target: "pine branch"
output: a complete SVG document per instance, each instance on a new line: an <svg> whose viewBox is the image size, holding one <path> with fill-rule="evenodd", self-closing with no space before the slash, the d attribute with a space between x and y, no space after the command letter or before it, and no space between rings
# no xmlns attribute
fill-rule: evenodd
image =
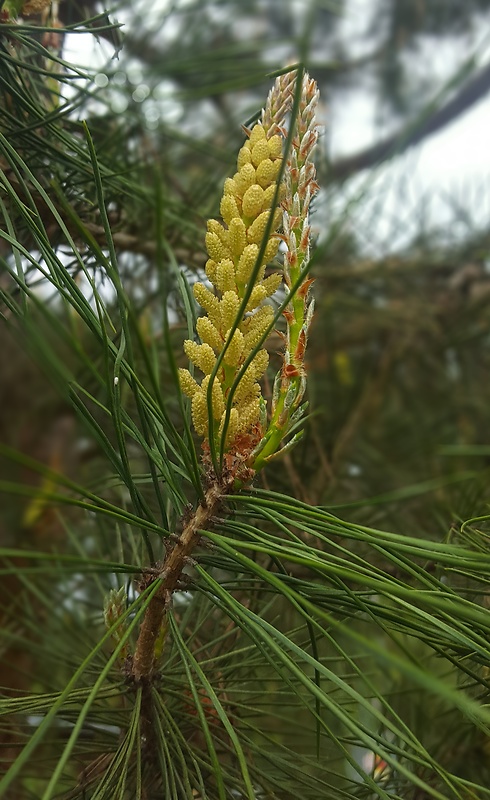
<svg viewBox="0 0 490 800"><path fill-rule="evenodd" d="M170 605L173 593L177 590L183 571L190 561L193 552L201 540L202 532L208 528L221 505L223 498L232 488L234 478L228 481L214 481L206 493L204 502L200 503L175 543L169 547L160 572L154 580L162 581L160 588L152 598L141 626L129 676L137 684L151 682L157 658L156 648L161 631L165 629L165 618Z"/></svg>
<svg viewBox="0 0 490 800"><path fill-rule="evenodd" d="M83 246L87 244L87 234L94 239L96 243L102 247L107 246L107 236L103 225L93 221L93 210L88 211L91 219L86 219L82 210L73 208L65 198L62 204L58 196L51 191L47 190L50 201L58 213L61 220L76 243ZM156 257L158 250L158 243L142 233L141 236L121 230L112 231L112 237L116 250L138 254L152 258ZM63 240L63 233L60 228L59 221L54 217L53 212L39 192L29 185L29 192L31 203L35 205L37 214L54 245ZM27 204L29 202L24 189L7 162L0 158L0 170L6 174L10 184L21 201ZM34 244L32 234L27 230L18 232L18 242L28 250L32 249ZM183 248L174 251L177 258L188 262L195 260L195 256L187 249ZM11 248L4 240L0 239L0 256L6 257Z"/></svg>

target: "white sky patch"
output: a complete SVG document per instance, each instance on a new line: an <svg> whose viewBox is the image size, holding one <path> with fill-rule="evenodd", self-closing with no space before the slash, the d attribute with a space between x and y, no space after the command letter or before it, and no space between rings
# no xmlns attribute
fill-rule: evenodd
<svg viewBox="0 0 490 800"><path fill-rule="evenodd" d="M481 225L489 221L490 155L488 132L490 125L490 95L438 133L429 137L422 143L380 170L380 180L376 180L364 202L376 205L376 219L382 239L386 236L394 243L391 228L400 212L400 201L404 217L408 220L411 212L416 225L422 215L426 227L450 224L455 206L467 209L475 224ZM382 112L365 76L360 85L352 89L345 87L331 95L326 116L329 156L332 160L359 152L393 132L398 127L395 118ZM423 77L425 70L435 85L445 83L472 52L478 52L480 65L490 60L486 26L478 26L476 17L475 27L464 35L440 38L431 36L420 37L412 51L406 52L406 57L413 65L414 74ZM376 36L376 21L380 5L378 0L348 0L339 27L339 36L350 58L359 58L375 50L383 38L381 29ZM170 124L178 122L181 110L173 98L174 87L172 81L165 81L153 91L150 102L150 87L145 84L141 65L132 60L120 76L134 84L133 101L146 103L148 128L156 127L162 117ZM64 51L64 59L93 71L99 70L102 81L104 70L114 57L114 48L107 42L92 36L72 34L67 36ZM397 229L395 237L401 247L413 232L413 221ZM128 104L122 93L114 92L113 111L123 112ZM349 193L364 182L366 174L350 180ZM173 20L171 14L164 25L171 28ZM164 8L167 0L159 0L158 9ZM364 208L363 218L375 212ZM133 13L142 12L136 5ZM384 195L380 201L380 188Z"/></svg>
<svg viewBox="0 0 490 800"><path fill-rule="evenodd" d="M490 124L490 95L441 131L429 137L420 145L409 149L405 154L380 167L378 177L366 172L356 176L348 182L347 195L352 196L367 184L365 198L359 202L359 211L352 209L353 220L363 220L373 233L372 243L377 242L373 255L381 251L401 249L407 246L411 238L423 229L436 228L455 238L470 234L475 227L490 225L490 150L488 143ZM341 155L356 153L378 141L368 97L361 97L349 100L339 116L333 115L330 134L333 161Z"/></svg>
<svg viewBox="0 0 490 800"><path fill-rule="evenodd" d="M337 34L344 47L348 49L350 58L361 58L374 50L383 36L378 35L378 43L373 32L377 30L379 34L384 33L381 29L379 18L379 0L347 0L344 13L342 14L337 27Z"/></svg>
<svg viewBox="0 0 490 800"><path fill-rule="evenodd" d="M490 95L487 95L456 120L405 153L380 167L378 173L356 175L346 185L346 195L351 197L370 184L358 208L353 208L351 226L356 229L358 221L365 228L366 246L374 254L404 248L419 231L433 228L455 237L469 234L477 226L487 226L490 222L490 149L487 144L490 127ZM327 125L329 156L332 161L361 152L398 130L396 119L380 110L376 93L368 90L367 75L357 87L343 89L332 94ZM418 39L415 48L404 55L413 69L412 75L423 81L424 72L430 77L431 85L443 87L472 54L476 54L480 69L490 61L489 38L486 26L479 26L475 17L475 26L464 35L443 37L426 36ZM366 0L349 0L342 25L344 40L348 45L349 57L359 57L376 48L368 24L376 4ZM429 102L434 98L434 90L426 97Z"/></svg>
<svg viewBox="0 0 490 800"><path fill-rule="evenodd" d="M474 178L479 181L490 173L490 150L489 146L490 118L490 96L486 96L475 106L441 132L431 137L419 148L420 153L417 168L421 176L436 176L441 186L448 186L448 181Z"/></svg>
<svg viewBox="0 0 490 800"><path fill-rule="evenodd" d="M66 35L63 50L63 58L67 63L93 70L102 69L114 55L114 47L108 42L103 39L84 33L71 33Z"/></svg>

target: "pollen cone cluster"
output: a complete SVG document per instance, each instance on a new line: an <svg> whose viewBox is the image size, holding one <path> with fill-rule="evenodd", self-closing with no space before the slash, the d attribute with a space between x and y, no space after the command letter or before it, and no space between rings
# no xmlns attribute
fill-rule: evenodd
<svg viewBox="0 0 490 800"><path fill-rule="evenodd" d="M194 296L206 313L197 320L197 332L201 342L185 340L184 350L190 360L204 376L200 381L195 379L187 369L180 369L181 388L192 400L192 416L195 430L208 441L212 436L217 445L225 435L224 449L229 450L245 437L250 437L249 448L262 438L265 423L261 411L264 406L259 381L268 366L268 352L259 348L253 358L249 358L271 324L274 316L273 308L263 302L276 292L282 281L282 274L274 273L265 278L265 267L277 254L279 239L277 235L282 215L278 207L273 207L277 179L282 160L283 138L277 131L279 126L271 121L267 126L259 122L247 133L248 139L238 154L237 171L233 177L226 180L220 210L224 224L212 219L208 223L206 246L209 258L206 264L206 275L214 291L203 283L194 284ZM211 385L211 374L221 353L222 359ZM272 214L273 218L265 248L262 243ZM242 314L237 314L246 296L248 298ZM212 430L208 427L211 416ZM239 381L231 392L238 376Z"/></svg>

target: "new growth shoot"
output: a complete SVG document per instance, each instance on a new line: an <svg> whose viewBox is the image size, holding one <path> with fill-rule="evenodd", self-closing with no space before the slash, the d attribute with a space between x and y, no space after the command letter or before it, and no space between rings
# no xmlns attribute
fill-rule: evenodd
<svg viewBox="0 0 490 800"><path fill-rule="evenodd" d="M308 276L310 241L309 211L311 200L318 188L312 154L320 133L314 119L319 96L316 82L304 74L299 92L299 102L293 103L296 89L296 72L277 77L258 122L250 129L245 129L247 140L238 153L236 174L225 181L220 210L223 222L212 219L208 222L206 275L212 290L202 282L194 284L194 296L205 313L197 321L198 341L185 340L184 349L190 360L204 375L199 383L186 368L179 371L182 390L192 399L192 418L195 429L204 439L204 453L223 453L226 470L246 479L297 441L302 432L291 435L306 410L303 401L306 385L304 358L308 334L313 312L313 302L309 297L311 280ZM270 411L259 384L267 369L270 355L264 345L277 317L271 299L285 284L286 300L282 305L286 328L282 367L276 376ZM277 263L280 242L285 250L282 270L266 274L268 264ZM276 185L285 158L281 186ZM290 152L284 152L289 129Z"/></svg>
<svg viewBox="0 0 490 800"><path fill-rule="evenodd" d="M238 154L237 173L226 180L220 206L223 222L210 219L206 236L207 259L206 270L209 286L196 282L193 293L204 312L196 324L199 342L187 340L184 345L186 355L203 376L197 381L186 368L179 371L182 390L192 399L192 418L196 432L202 436L205 458L216 470L199 505L190 517L184 519L182 532L167 544L164 561L149 573L146 585L159 584L146 610L133 655L128 656L128 674L137 686L149 686L158 667L167 629L167 612L174 592L178 589L184 569L229 492L249 483L256 471L295 442L299 436L294 432L305 409L303 401L306 381L304 354L314 305L308 297L311 281L308 277L310 239L309 206L317 187L311 155L319 135L314 119L318 96L316 84L306 74L297 87L294 71L277 78L260 119L251 129L246 129L247 140ZM279 307L285 318L283 363L275 380L271 407L269 411L259 383L268 368L269 356L264 344L278 317L270 300L282 286L286 296ZM285 252L283 270L267 273L268 266L276 259L281 241ZM111 597L106 611L109 621L117 611L119 598Z"/></svg>

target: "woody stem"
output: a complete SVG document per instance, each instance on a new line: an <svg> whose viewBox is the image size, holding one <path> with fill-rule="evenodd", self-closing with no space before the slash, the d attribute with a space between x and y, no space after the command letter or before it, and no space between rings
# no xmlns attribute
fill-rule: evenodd
<svg viewBox="0 0 490 800"><path fill-rule="evenodd" d="M172 595L176 588L188 559L198 544L201 537L201 531L208 527L211 519L217 512L227 488L215 482L206 492L204 501L199 505L191 518L187 523L175 545L167 552L160 575L157 579L161 585L150 601L141 625L132 664L131 677L137 683L148 683L151 679L155 665L157 641L167 614Z"/></svg>

